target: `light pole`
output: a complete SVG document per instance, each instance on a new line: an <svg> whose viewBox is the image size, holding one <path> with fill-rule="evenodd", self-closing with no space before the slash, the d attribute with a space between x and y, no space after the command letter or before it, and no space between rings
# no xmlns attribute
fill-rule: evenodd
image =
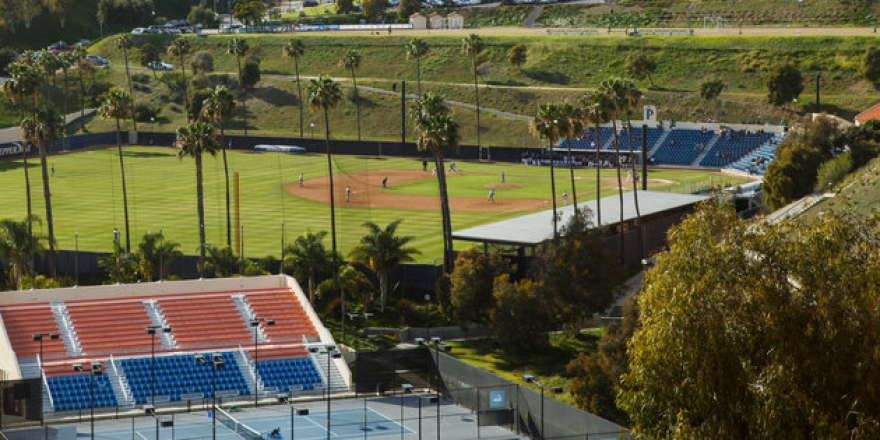
<svg viewBox="0 0 880 440"><path fill-rule="evenodd" d="M331 363L332 359L340 357L341 355L336 349L335 345L331 344L324 345L324 349L327 356L326 385L327 411L326 422L327 440L331 440L331 401L330 397L331 387L330 379Z"/></svg>
<svg viewBox="0 0 880 440"><path fill-rule="evenodd" d="M121 254L120 250L119 237L119 232L118 228L114 228L113 232L114 250L116 254L115 263L116 261L116 283L121 285L120 260Z"/></svg>
<svg viewBox="0 0 880 440"><path fill-rule="evenodd" d="M43 338L48 336L51 340L55 340L60 338L60 334L46 333L38 333L31 336L34 341L39 341L39 351L38 366L40 370L40 394L42 398L42 396L44 377L42 365L43 363ZM42 426L44 422L44 415L41 406L40 415L40 422Z"/></svg>
<svg viewBox="0 0 880 440"><path fill-rule="evenodd" d="M91 439L94 440L95 436L94 423L94 385L95 377L103 375L103 365L99 362L95 362L90 365L90 427ZM81 364L73 364L73 370L77 372L82 372L83 368Z"/></svg>
<svg viewBox="0 0 880 440"><path fill-rule="evenodd" d="M544 409L545 389L549 391L554 394L558 394L562 393L562 387L554 387L546 386L542 384L535 379L534 375L530 374L524 374L522 377L523 381L527 383L531 383L537 386L541 389L541 398L540 411L541 415L540 428L540 438L545 439Z"/></svg>
<svg viewBox="0 0 880 440"><path fill-rule="evenodd" d="M313 122L310 122L309 127L310 125L310 138L314 138L313 132L314 130L314 126L315 126Z"/></svg>
<svg viewBox="0 0 880 440"><path fill-rule="evenodd" d="M206 359L204 355L199 354L195 355L194 359L197 364L210 365L212 369L212 390L211 394L212 398L212 411L211 415L212 423L212 439L216 440L216 375L217 369L224 368L225 364L223 360L222 355L215 353L211 355L211 360Z"/></svg>
<svg viewBox="0 0 880 440"><path fill-rule="evenodd" d="M265 325L270 326L274 325L275 321L271 319L260 318L253 316L249 323L253 330L254 336L254 384L255 382L254 391L254 403L255 409L258 405L259 376L258 367L258 337L260 328L259 326L261 321L265 323Z"/></svg>
<svg viewBox="0 0 880 440"><path fill-rule="evenodd" d="M170 333L172 328L160 325L153 325L145 328L146 334L150 335L151 339L151 403L153 414L155 421L155 436L156 440L159 440L159 420L155 413L155 380L156 382L155 373L156 369L155 350L155 342L157 331L161 331L163 333Z"/></svg>
<svg viewBox="0 0 880 440"><path fill-rule="evenodd" d="M78 286L79 274L79 265L78 242L78 232L75 232L75 256L74 260L75 270L75 286Z"/></svg>

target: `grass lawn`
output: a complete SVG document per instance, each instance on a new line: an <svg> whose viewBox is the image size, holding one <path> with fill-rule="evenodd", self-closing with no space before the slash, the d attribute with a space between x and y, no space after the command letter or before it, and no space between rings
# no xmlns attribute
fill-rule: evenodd
<svg viewBox="0 0 880 440"><path fill-rule="evenodd" d="M306 231L329 230L329 208L326 204L294 196L283 189L282 184L295 183L301 172L307 179L326 175L326 156L267 154L229 151L230 174L240 173L240 212L246 255L254 257L269 255L280 256L282 229L286 243ZM118 156L114 147L52 156L49 160L57 172L50 179L56 239L60 249L74 249L76 237L80 250L109 251L112 247L113 228L119 228L124 240L124 219ZM194 160L178 159L174 149L163 147L126 147L124 151L132 246L136 246L144 232L162 230L167 239L179 242L184 253L195 254L198 243ZM412 209L356 208L337 203L337 231L340 251L347 252L363 235L362 223L369 220L381 225L403 218L399 234L414 236L413 245L421 251L418 262L436 262L442 255L439 206L417 206ZM549 168L506 163L458 162L460 174L449 179L450 197L486 198L488 185L498 183L500 172L505 171L507 183L516 183L520 187L496 189L496 198L550 200ZM225 194L222 157L204 158L204 181L207 243L219 246L225 245ZM0 182L6 190L0 193L3 218L24 219L26 211L21 160L0 161ZM335 156L334 160L335 174L361 174L395 169L406 170L421 169L420 159ZM704 171L657 170L649 173L650 178L668 180L668 184L650 189L682 192L693 181L718 183L720 177ZM454 230L509 218L523 213L463 211L453 210L452 217ZM33 213L45 219L39 160L30 160L29 164ZM437 195L436 181L428 178L382 190L398 194ZM592 195L594 170L576 170L577 189L584 200ZM557 170L557 198L565 190L571 193L567 170ZM613 178L614 170L603 170L603 178ZM741 181L724 175L725 182L737 183ZM46 233L44 224L37 231Z"/></svg>

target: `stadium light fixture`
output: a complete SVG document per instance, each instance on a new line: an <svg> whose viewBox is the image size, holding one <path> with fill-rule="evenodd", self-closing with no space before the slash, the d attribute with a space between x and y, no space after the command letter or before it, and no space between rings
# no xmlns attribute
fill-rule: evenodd
<svg viewBox="0 0 880 440"><path fill-rule="evenodd" d="M212 439L216 440L216 418L217 414L216 397L216 375L217 369L221 369L225 367L225 362L224 362L221 354L216 353L211 355L210 359L201 354L194 355L194 361L198 364L211 366L212 370L212 411L211 415L212 423Z"/></svg>
<svg viewBox="0 0 880 440"><path fill-rule="evenodd" d="M267 326L272 326L276 323L273 319L269 319L253 316L249 323L252 328L254 336L254 407L258 407L259 383L258 360L258 338L260 330L260 322L263 322Z"/></svg>
<svg viewBox="0 0 880 440"><path fill-rule="evenodd" d="M155 373L156 369L155 350L155 341L157 332L166 333L170 333L172 328L162 325L153 325L145 328L146 334L150 335L151 341L151 405L153 409L153 413L155 420L155 436L156 440L159 440L159 427L160 425L158 417L155 417L155 384L156 380Z"/></svg>
<svg viewBox="0 0 880 440"><path fill-rule="evenodd" d="M43 366L43 341L44 337L49 337L52 341L60 338L60 334L48 333L38 333L31 336L34 341L39 341L39 357L37 360L37 365L40 370L40 386L41 390L43 389L45 380ZM40 421L41 427L44 423L44 414L41 408L40 413Z"/></svg>
<svg viewBox="0 0 880 440"><path fill-rule="evenodd" d="M94 440L95 436L94 421L94 385L95 377L103 375L103 365L99 362L93 362L90 366L89 370L90 374L90 431L91 439ZM72 365L73 371L77 372L81 372L85 371L82 364L77 363Z"/></svg>

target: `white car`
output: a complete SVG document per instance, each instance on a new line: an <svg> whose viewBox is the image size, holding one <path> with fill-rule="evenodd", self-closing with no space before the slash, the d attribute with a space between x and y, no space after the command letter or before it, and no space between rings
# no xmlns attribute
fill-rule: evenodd
<svg viewBox="0 0 880 440"><path fill-rule="evenodd" d="M173 65L171 64L166 63L162 61L156 61L149 63L146 67L152 70L167 71L173 70Z"/></svg>
<svg viewBox="0 0 880 440"><path fill-rule="evenodd" d="M97 55L87 55L85 60L95 66L100 67L109 68L110 64L109 60L106 59Z"/></svg>

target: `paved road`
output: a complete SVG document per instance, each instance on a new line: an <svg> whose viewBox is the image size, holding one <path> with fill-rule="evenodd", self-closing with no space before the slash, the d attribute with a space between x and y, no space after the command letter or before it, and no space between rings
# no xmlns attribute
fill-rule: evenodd
<svg viewBox="0 0 880 440"><path fill-rule="evenodd" d="M21 135L20 128L17 126L1 129L0 130L0 143L4 143L21 142ZM79 112L67 114L65 118L67 125L77 120L80 116ZM95 109L85 109L85 115L90 115L94 113Z"/></svg>

